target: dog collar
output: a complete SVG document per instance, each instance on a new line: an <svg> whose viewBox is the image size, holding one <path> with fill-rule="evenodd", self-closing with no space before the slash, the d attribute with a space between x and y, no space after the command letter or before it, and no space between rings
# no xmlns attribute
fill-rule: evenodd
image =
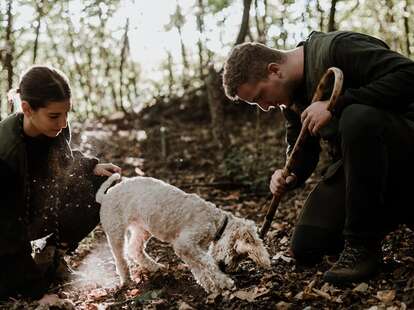
<svg viewBox="0 0 414 310"><path fill-rule="evenodd" d="M225 230L228 223L228 217L226 214L222 224L221 225L217 231L214 237L214 241L218 241L221 237L223 235L224 231Z"/></svg>

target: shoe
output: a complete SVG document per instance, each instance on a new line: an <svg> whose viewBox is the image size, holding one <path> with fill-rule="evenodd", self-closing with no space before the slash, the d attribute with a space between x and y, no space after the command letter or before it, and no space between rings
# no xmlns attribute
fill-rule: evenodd
<svg viewBox="0 0 414 310"><path fill-rule="evenodd" d="M69 266L64 257L64 255L66 251L57 249L55 257L55 280L59 281L60 282L64 282L70 279L71 275L72 275L73 271Z"/></svg>
<svg viewBox="0 0 414 310"><path fill-rule="evenodd" d="M354 282L359 282L367 279L373 276L379 269L382 262L382 258L380 244L379 242L365 244L358 242L352 242L348 240L345 243L344 248L338 260L323 276L323 280L332 284L346 284Z"/></svg>
<svg viewBox="0 0 414 310"><path fill-rule="evenodd" d="M53 281L65 281L69 279L72 272L64 258L65 250L61 250L51 245L49 245L39 252L35 254L33 258L35 262L37 267L41 274Z"/></svg>

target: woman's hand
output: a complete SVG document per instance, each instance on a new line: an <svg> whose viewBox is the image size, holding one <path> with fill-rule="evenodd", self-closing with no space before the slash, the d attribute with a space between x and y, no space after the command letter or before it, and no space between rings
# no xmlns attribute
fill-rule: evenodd
<svg viewBox="0 0 414 310"><path fill-rule="evenodd" d="M101 164L97 164L94 169L93 172L95 175L100 176L110 176L114 173L121 173L122 171L123 170L119 167L111 163L103 163Z"/></svg>
<svg viewBox="0 0 414 310"><path fill-rule="evenodd" d="M303 111L301 115L301 119L303 126L307 127L310 134L314 136L317 134L320 129L324 126L331 120L332 116L331 112L327 110L328 100L324 101L318 101L314 102L310 105Z"/></svg>

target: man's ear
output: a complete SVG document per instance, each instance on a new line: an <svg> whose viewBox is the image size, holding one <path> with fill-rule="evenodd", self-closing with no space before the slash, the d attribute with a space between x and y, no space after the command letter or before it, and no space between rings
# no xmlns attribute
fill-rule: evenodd
<svg viewBox="0 0 414 310"><path fill-rule="evenodd" d="M270 63L267 65L268 77L275 76L279 77L280 79L281 75L280 64L276 63L272 62L274 63Z"/></svg>
<svg viewBox="0 0 414 310"><path fill-rule="evenodd" d="M23 100L22 103L22 110L25 116L30 117L32 115L33 111L29 103L28 102Z"/></svg>

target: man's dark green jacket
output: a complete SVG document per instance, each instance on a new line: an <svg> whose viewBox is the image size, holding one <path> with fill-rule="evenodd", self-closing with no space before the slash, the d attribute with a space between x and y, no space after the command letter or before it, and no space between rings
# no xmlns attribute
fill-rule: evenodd
<svg viewBox="0 0 414 310"><path fill-rule="evenodd" d="M307 39L298 45L304 47L304 80L293 106L282 111L286 117L288 153L291 151L301 128L300 113L309 105L321 77L329 67L338 67L343 71L344 77L343 91L338 100L333 121L320 131L320 136L332 143L336 143L337 129L335 122L340 118L341 112L347 105L354 104L369 105L395 113L403 114L409 119L414 120L414 62L408 58L392 50L382 41L376 38L355 32L338 31L329 33L312 32ZM320 152L319 139L311 136L306 143L299 167L295 172L300 183L305 181L313 171L318 161Z"/></svg>

